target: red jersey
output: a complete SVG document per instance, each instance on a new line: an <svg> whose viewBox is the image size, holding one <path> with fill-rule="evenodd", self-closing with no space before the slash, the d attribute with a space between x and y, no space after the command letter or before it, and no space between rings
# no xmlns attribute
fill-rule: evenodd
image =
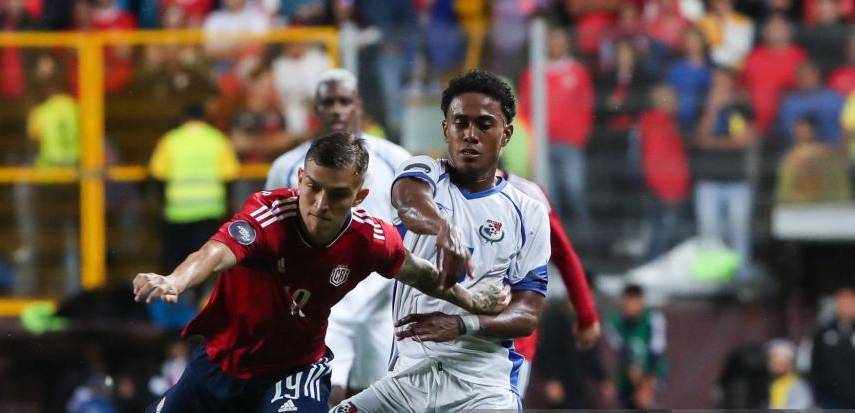
<svg viewBox="0 0 855 413"><path fill-rule="evenodd" d="M330 308L373 271L390 278L396 276L405 258L405 250L397 230L388 223L370 216L362 209L354 209L338 237L326 246L313 246L301 235L297 201L299 194L295 188L258 192L250 197L241 211L221 227L211 239L226 244L237 258L238 265L220 274L208 303L184 329L183 335L198 334L204 336L207 355L227 373L238 378L248 378L272 375L310 364L321 358L325 352L324 340Z"/></svg>

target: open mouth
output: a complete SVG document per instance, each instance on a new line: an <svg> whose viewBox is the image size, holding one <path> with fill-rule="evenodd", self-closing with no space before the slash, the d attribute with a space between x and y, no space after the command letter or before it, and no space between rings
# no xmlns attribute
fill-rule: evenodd
<svg viewBox="0 0 855 413"><path fill-rule="evenodd" d="M479 156L480 154L479 152L473 149L470 149L466 148L468 149L463 149L458 152L465 158L474 158Z"/></svg>

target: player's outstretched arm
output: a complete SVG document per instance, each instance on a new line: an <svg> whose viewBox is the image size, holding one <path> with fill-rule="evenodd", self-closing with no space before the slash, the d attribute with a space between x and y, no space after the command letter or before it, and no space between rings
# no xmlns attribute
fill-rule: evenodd
<svg viewBox="0 0 855 413"><path fill-rule="evenodd" d="M447 288L452 286L456 282L457 276L465 271L472 275L472 266L469 252L465 245L462 234L458 229L450 224L442 215L433 198L433 188L427 183L418 179L406 178L397 180L392 186L392 204L396 209L400 220L407 230L419 234L436 236L438 278L439 284Z"/></svg>
<svg viewBox="0 0 855 413"><path fill-rule="evenodd" d="M136 276L133 281L135 301L139 302L144 300L148 303L160 298L169 303L176 303L180 294L203 281L213 274L221 272L234 266L237 262L235 255L226 245L216 241L209 241L197 251L191 254L168 276L151 273L141 273Z"/></svg>
<svg viewBox="0 0 855 413"><path fill-rule="evenodd" d="M407 252L405 260L396 279L401 282L411 286L426 294L452 303L474 314L497 314L507 307L511 297L509 285L493 284L488 283L471 292L456 282L451 288L442 288L439 283L437 269L428 261Z"/></svg>

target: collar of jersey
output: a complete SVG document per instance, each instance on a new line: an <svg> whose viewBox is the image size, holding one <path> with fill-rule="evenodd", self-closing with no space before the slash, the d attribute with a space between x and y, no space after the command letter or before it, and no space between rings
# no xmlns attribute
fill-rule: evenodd
<svg viewBox="0 0 855 413"><path fill-rule="evenodd" d="M317 245L312 243L304 237L303 232L301 227L298 227L297 232L300 239L305 245L311 248L328 248L334 244L346 231L349 227L352 221L352 214L349 212L347 218L337 236L333 238L330 242L325 245Z"/></svg>
<svg viewBox="0 0 855 413"><path fill-rule="evenodd" d="M496 177L500 182L493 187L482 191L476 192L468 192L467 190L460 186L455 185L459 190L464 197L468 200L476 199L488 196L502 191L507 184L507 180L499 176Z"/></svg>

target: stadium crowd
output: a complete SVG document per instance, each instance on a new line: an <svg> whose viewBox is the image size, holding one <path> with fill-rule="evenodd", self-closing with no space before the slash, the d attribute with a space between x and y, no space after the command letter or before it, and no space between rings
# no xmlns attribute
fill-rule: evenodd
<svg viewBox="0 0 855 413"><path fill-rule="evenodd" d="M851 202L855 172L855 0L423 0L403 1L381 0L0 0L0 22L4 31L201 29L208 33L264 32L272 28L356 24L360 44L359 81L365 109L364 129L396 141L403 135L405 109L413 100L436 97L450 75L461 72L467 49L487 29L480 65L513 80L519 96L518 136L525 142L518 153L506 153L505 166L518 176L531 176L534 161L531 141L532 73L528 65L528 29L533 18L544 17L549 21L546 70L550 184L548 192L589 272L620 272L656 259L694 235L720 241L738 256L735 279L746 282L756 279L774 260L769 238L770 213L776 205ZM333 61L324 48L313 44L266 45L210 41L202 45L113 46L105 50L105 91L112 96L142 95L150 99L203 102L211 130L229 140L240 163L267 163L313 136L318 126L312 109L317 78ZM721 371L720 407L855 408L855 377L838 366L855 362L855 290L834 287L834 313L820 316L816 333L801 347L782 339L765 346L735 349ZM605 325L610 351L574 349L570 308L553 301L543 318L542 360L534 366L535 383L543 385L528 406L572 408L657 405L655 388L629 395L621 393L639 368L649 377L666 377L667 363L648 359L638 365L620 338L642 313L653 331L660 315L624 303ZM88 343L85 367L69 370L60 383L68 411L137 411L176 381L190 352L185 343L171 341L162 369L155 374L138 362L104 360L98 343ZM36 163L40 167L76 165L80 153L46 150L48 136L37 128L40 113L76 104L78 61L68 49L44 50L34 54L11 46L0 48L0 102L31 98L30 91L40 91L26 129L33 139L43 141ZM261 189L257 182L237 182L235 199ZM646 337L644 353L660 356L666 345ZM118 153L120 157L148 162L150 154ZM642 290L627 288L622 300L643 297ZM617 367L615 375L604 370L600 355ZM148 354L148 360L163 361L164 355ZM162 266L175 265L167 256Z"/></svg>

